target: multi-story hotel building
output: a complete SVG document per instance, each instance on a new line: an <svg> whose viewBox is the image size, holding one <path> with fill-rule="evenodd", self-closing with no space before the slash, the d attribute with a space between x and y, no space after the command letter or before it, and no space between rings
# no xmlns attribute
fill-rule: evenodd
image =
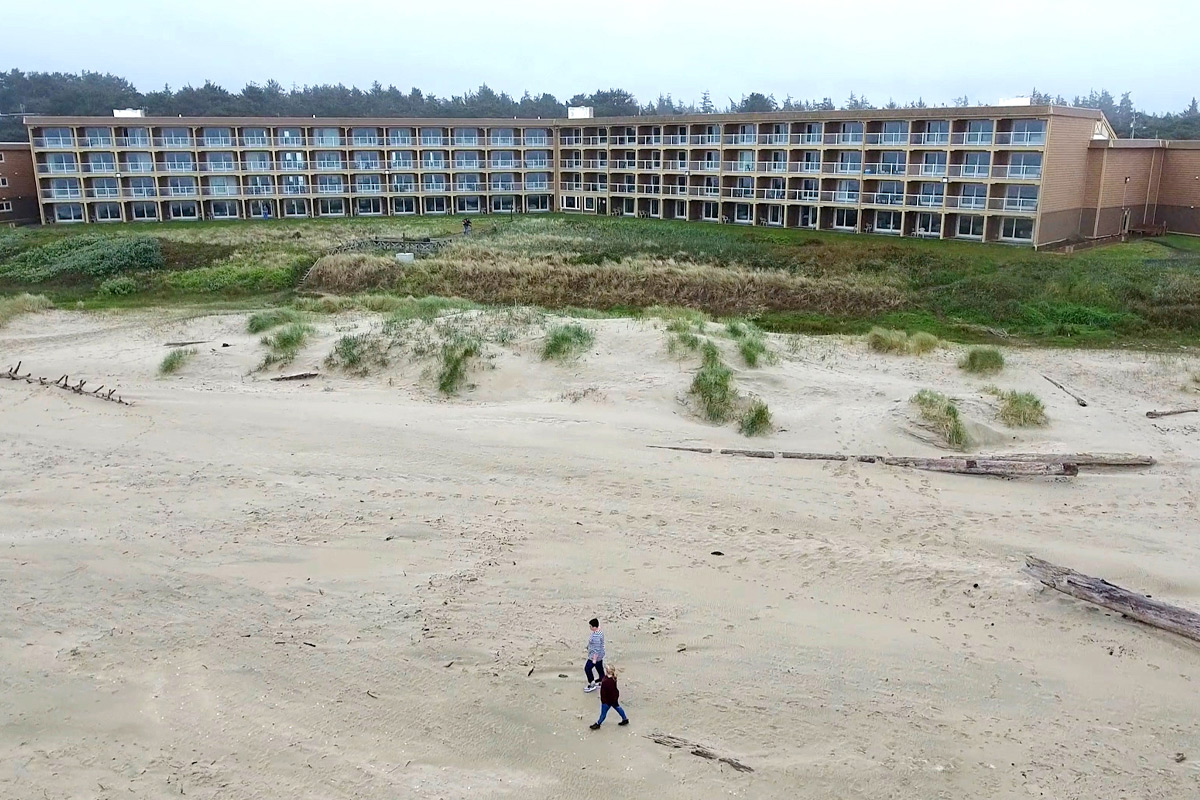
<svg viewBox="0 0 1200 800"><path fill-rule="evenodd" d="M1200 200L1200 143L1118 140L1100 111L1062 107L1002 106L991 107L539 120L456 119L27 117L43 219L45 223L300 217L386 216L557 211L1044 245L1109 236L1164 217L1178 231L1200 233L1195 206ZM1169 196L1169 213L1158 203Z"/></svg>
<svg viewBox="0 0 1200 800"><path fill-rule="evenodd" d="M37 221L39 217L38 184L35 176L30 148L27 142L0 142L0 226L13 226Z"/></svg>

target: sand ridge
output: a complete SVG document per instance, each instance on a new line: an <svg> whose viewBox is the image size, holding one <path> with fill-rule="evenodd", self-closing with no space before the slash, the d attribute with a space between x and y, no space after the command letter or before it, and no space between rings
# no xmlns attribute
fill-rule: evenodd
<svg viewBox="0 0 1200 800"><path fill-rule="evenodd" d="M1082 475L1072 480L998 481L851 463L759 461L646 449L645 444L744 445L735 428L701 424L679 403L695 365L668 357L661 329L647 322L588 320L597 342L578 362L540 363L533 340L498 349L461 399L441 400L416 366L399 362L365 379L330 375L305 383L272 383L251 372L263 353L241 315L47 313L18 319L0 332L0 354L38 372L120 386L132 409L0 380L6 446L0 458L0 676L0 795L5 797L432 798L607 796L1188 798L1200 788L1200 649L1042 589L1019 571L1027 552L1200 609L1200 524L1196 523L1200 424L1185 417L1145 420L1144 410L1181 402L1194 358L1111 352L1012 349L1001 385L1038 392L1053 422L1046 430L1012 432L992 420L978 381L956 370L956 349L913 358L871 354L854 338L771 338L780 363L749 371L730 357L739 387L768 401L780 429L762 441L777 449L941 455L910 422L906 398L926 386L959 398L968 414L1028 451L1143 451L1161 459L1154 470ZM602 617L632 726L589 731L599 700L582 692L587 618ZM288 370L318 369L337 336L373 323L369 314L321 318L317 336ZM748 774L648 741L651 730L686 737L752 766ZM163 342L211 338L176 378L156 377ZM1050 373L1090 399L1083 409L1040 379Z"/></svg>

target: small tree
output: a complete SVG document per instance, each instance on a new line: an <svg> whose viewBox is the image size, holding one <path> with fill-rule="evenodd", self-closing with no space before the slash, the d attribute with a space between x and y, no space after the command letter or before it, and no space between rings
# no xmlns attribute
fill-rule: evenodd
<svg viewBox="0 0 1200 800"><path fill-rule="evenodd" d="M710 92L706 90L702 93L702 98L700 106L700 112L704 114L710 114L715 113L715 107L711 100Z"/></svg>

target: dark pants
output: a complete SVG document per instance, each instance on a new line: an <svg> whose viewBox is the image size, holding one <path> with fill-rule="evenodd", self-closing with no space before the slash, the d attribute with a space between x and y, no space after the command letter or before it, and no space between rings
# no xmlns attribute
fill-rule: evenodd
<svg viewBox="0 0 1200 800"><path fill-rule="evenodd" d="M603 659L595 662L589 659L585 664L585 673L589 683L597 682L603 678L604 672ZM597 674L595 680L593 680L593 669L597 669Z"/></svg>

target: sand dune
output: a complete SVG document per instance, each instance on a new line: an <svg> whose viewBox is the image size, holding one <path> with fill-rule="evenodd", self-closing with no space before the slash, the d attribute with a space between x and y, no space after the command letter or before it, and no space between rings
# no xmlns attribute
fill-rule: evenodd
<svg viewBox="0 0 1200 800"><path fill-rule="evenodd" d="M929 455L945 453L913 420L906 400L924 386L955 397L990 449L1135 451L1159 457L1155 469L1054 480L1001 481L852 463L761 461L648 449L645 444L744 445L736 429L698 422L680 402L695 365L668 357L662 331L649 323L592 320L596 345L578 362L540 363L535 340L498 348L460 399L439 399L419 366L400 361L372 375L275 384L252 372L263 353L240 313L194 317L167 311L98 316L56 311L18 319L0 332L0 367L23 358L26 369L120 387L133 408L0 380L4 444L0 459L0 796L7 798L713 797L794 798L1186 798L1200 793L1200 647L1039 588L1019 570L1028 552L1200 610L1200 418L1145 419L1144 410L1183 403L1191 360L1134 353L1013 349L999 385L1038 392L1052 421L1046 429L1013 431L996 422L983 383L956 370L955 348L916 358L875 355L853 338L773 339L779 363L735 372L739 387L768 401L779 429L762 441L776 449ZM581 692L588 617L602 618L632 725L589 731L599 699ZM289 370L318 369L337 335L371 325L370 315L331 316ZM753 767L748 774L649 741L651 731L683 736ZM167 340L209 340L176 378L156 377ZM1050 373L1090 399L1085 409L1041 379Z"/></svg>

